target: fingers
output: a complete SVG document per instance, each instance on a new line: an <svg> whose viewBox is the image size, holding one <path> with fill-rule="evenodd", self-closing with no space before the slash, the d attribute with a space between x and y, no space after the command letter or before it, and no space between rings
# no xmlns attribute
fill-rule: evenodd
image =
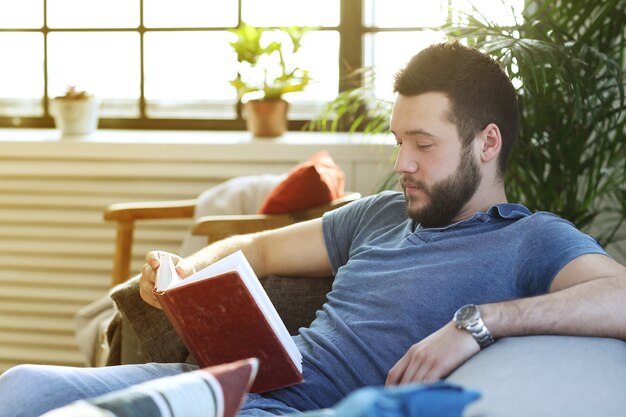
<svg viewBox="0 0 626 417"><path fill-rule="evenodd" d="M146 302L154 307L161 308L159 303L153 292L155 286L156 276L156 272L160 265L159 254L166 253L162 251L151 251L146 254L145 261L146 261L141 270L141 276L139 282L139 289L141 298ZM194 266L193 262L182 258L176 255L169 253L170 256L173 262L176 266L176 272L181 278L185 278L196 272Z"/></svg>
<svg viewBox="0 0 626 417"><path fill-rule="evenodd" d="M147 303L154 307L161 309L160 305L154 294L153 290L154 286L151 286L142 281L140 281L139 285L140 295L143 300Z"/></svg>
<svg viewBox="0 0 626 417"><path fill-rule="evenodd" d="M185 278L191 275L196 272L194 265L192 262L177 255L170 253L169 254L175 267L176 271L181 278ZM152 251L147 253L146 258L146 262L155 272L160 265L159 254L167 253L162 251Z"/></svg>
<svg viewBox="0 0 626 417"><path fill-rule="evenodd" d="M421 381L433 381L447 376L455 369L480 350L478 345L472 336L466 331L457 329L453 322L449 322L445 326L409 348L405 355L399 360L389 372L386 385L403 384Z"/></svg>
<svg viewBox="0 0 626 417"><path fill-rule="evenodd" d="M154 270L155 270L159 267L160 263L159 258L159 254L163 251L151 251L146 254L145 259L146 263Z"/></svg>
<svg viewBox="0 0 626 417"><path fill-rule="evenodd" d="M155 271L150 264L147 263L143 265L139 282L139 290L141 298L146 302L154 307L161 308L153 292L154 287L155 283L155 278L156 274Z"/></svg>
<svg viewBox="0 0 626 417"><path fill-rule="evenodd" d="M180 259L180 260L176 265L176 270L178 274L181 278L185 278L188 277L196 272L195 268L192 262L186 259Z"/></svg>
<svg viewBox="0 0 626 417"><path fill-rule="evenodd" d="M391 368L391 369L388 373L387 379L386 380L385 385L397 385L401 379L404 373L405 369L408 365L409 360L406 354Z"/></svg>
<svg viewBox="0 0 626 417"><path fill-rule="evenodd" d="M157 308L161 308L153 292L156 278L156 270L160 264L158 256L159 251L152 251L147 253L145 258L146 262L141 269L141 274L139 282L139 291L142 299L149 304Z"/></svg>
<svg viewBox="0 0 626 417"><path fill-rule="evenodd" d="M406 384L414 382L429 381L437 379L435 371L436 366L436 361L432 358L427 358L421 349L415 344L398 362L389 372L385 385L395 385Z"/></svg>
<svg viewBox="0 0 626 417"><path fill-rule="evenodd" d="M414 382L421 382L426 380L426 376L432 369L436 367L436 363L429 358L421 357L419 352L411 352L411 360L408 366L404 372L398 384L406 384Z"/></svg>

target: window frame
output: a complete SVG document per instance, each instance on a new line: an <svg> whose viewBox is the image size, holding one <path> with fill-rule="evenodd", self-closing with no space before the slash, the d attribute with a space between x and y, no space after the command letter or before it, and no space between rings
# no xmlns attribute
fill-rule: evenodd
<svg viewBox="0 0 626 417"><path fill-rule="evenodd" d="M108 129L133 129L212 130L246 130L245 121L242 115L242 103L233 103L236 108L236 119L168 118L153 118L146 115L147 106L144 88L144 37L146 33L162 31L224 31L230 27L145 28L143 20L143 0L139 0L140 14L138 28L49 28L47 24L47 0L43 0L44 19L42 28L16 29L0 28L0 32L21 32L42 33L44 40L44 81L43 116L12 116L0 115L0 127L23 128L54 128L54 122L50 112L50 98L48 94L48 58L47 53L48 34L56 32L121 32L136 31L140 37L140 68L141 72L139 106L139 116L134 118L123 118L101 117L99 121L99 128ZM364 55L363 45L365 34L382 32L419 30L419 27L399 27L389 28L364 26L364 0L340 0L340 21L338 26L321 26L319 30L330 30L339 32L339 92L355 86L355 76L349 77L351 70L364 67ZM290 119L287 126L291 130L300 130L310 121L303 119ZM242 20L242 0L238 0L238 26Z"/></svg>

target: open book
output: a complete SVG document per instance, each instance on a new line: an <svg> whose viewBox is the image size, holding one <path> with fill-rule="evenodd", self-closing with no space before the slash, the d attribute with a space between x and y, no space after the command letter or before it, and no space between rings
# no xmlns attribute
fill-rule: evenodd
<svg viewBox="0 0 626 417"><path fill-rule="evenodd" d="M263 392L302 382L301 355L266 293L242 252L238 251L184 279L179 278L170 255L164 254L160 260L161 264L157 271L157 280L154 292L166 315L200 367L207 367L251 357L257 357L260 363L259 372L250 391Z"/></svg>
<svg viewBox="0 0 626 417"><path fill-rule="evenodd" d="M47 413L41 417L199 417L203 416L226 417L235 417L250 386L255 377L258 367L258 361L253 358L153 380L90 399L77 401Z"/></svg>

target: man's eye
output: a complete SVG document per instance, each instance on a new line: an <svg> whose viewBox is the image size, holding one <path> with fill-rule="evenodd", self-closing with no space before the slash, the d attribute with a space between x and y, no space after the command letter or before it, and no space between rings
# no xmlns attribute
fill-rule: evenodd
<svg viewBox="0 0 626 417"><path fill-rule="evenodd" d="M416 146L420 149L427 149L433 146L431 145L433 144L419 144Z"/></svg>

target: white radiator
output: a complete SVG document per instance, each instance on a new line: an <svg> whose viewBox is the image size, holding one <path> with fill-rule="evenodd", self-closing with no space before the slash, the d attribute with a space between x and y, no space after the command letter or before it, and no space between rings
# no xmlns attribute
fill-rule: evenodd
<svg viewBox="0 0 626 417"><path fill-rule="evenodd" d="M114 202L181 199L192 198L209 187L233 176L285 172L318 150L327 149L347 173L346 188L366 194L373 192L379 178L390 170L391 145L361 145L344 138L335 143L326 136L296 134L279 141L251 141L246 133L190 132L123 132L101 131L89 140L80 142L58 141L53 130L0 130L0 372L20 363L84 365L74 338L73 317L78 309L106 293L109 286L114 246L114 225L102 221L103 208ZM187 221L141 222L136 231L132 269L136 272L143 263L143 256L148 250L161 249L176 252L188 225Z"/></svg>

